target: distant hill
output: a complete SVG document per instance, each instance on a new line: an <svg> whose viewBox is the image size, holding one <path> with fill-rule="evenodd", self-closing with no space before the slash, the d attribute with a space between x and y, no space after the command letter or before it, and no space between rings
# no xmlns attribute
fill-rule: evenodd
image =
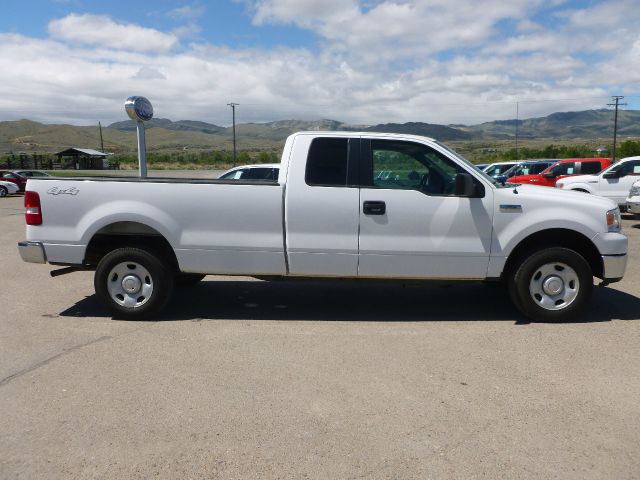
<svg viewBox="0 0 640 480"><path fill-rule="evenodd" d="M559 139L582 138L603 138L613 135L613 111L604 109L573 112L564 112L554 113L544 117L526 119L518 121L518 135L522 138L554 138ZM486 138L511 138L515 136L515 119L500 121L494 121L472 126L456 126L474 135ZM618 133L621 137L628 136L636 137L640 136L640 110L620 110L618 117Z"/></svg>
<svg viewBox="0 0 640 480"><path fill-rule="evenodd" d="M365 129L367 131L390 133L399 133L412 134L430 137L443 141L460 140L469 140L475 137L474 133L465 131L460 129L442 125L417 122L407 122L409 123L399 124L393 123L376 125Z"/></svg>
<svg viewBox="0 0 640 480"><path fill-rule="evenodd" d="M199 121L186 120L182 120L174 122L168 119L160 118L153 118L145 124L147 128L162 128L167 130L200 132L212 134L223 132L226 128L217 125ZM136 131L136 124L130 120L111 123L107 128L110 128L125 131Z"/></svg>
<svg viewBox="0 0 640 480"><path fill-rule="evenodd" d="M476 125L444 125L416 122L379 124L374 126L348 124L335 120L324 119L315 121L285 120L262 123L243 123L236 126L239 149L251 150L274 149L280 148L287 136L294 132L303 130L320 131L331 130L354 131L374 131L423 135L446 141L484 140L491 139L514 139L516 119L487 122ZM0 152L56 152L70 146L100 149L99 129L95 126L49 125L27 120L0 122ZM605 109L555 113L544 117L518 120L518 134L520 139L599 139L611 137L613 126L613 111ZM150 150L161 151L217 149L231 150L232 146L232 129L205 122L189 120L174 121L160 118L147 122L147 145ZM104 150L115 153L132 152L136 149L135 124L128 120L114 123L103 129ZM619 138L640 137L640 110L619 111Z"/></svg>

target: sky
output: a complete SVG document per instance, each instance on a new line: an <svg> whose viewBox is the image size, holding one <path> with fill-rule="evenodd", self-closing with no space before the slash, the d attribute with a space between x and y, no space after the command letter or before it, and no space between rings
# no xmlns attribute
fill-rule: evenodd
<svg viewBox="0 0 640 480"><path fill-rule="evenodd" d="M485 121L543 116L553 112L605 108L612 95L624 95L628 109L640 109L640 11L637 0L483 0L221 0L217 1L145 0L0 0L0 120L31 119L48 123L93 124L127 120L123 101L132 94L149 97L158 118L199 120L227 126L232 122L229 102L239 103L235 113L238 123L294 119L306 120L331 119L356 124L401 123L415 121L443 124L475 124Z"/></svg>

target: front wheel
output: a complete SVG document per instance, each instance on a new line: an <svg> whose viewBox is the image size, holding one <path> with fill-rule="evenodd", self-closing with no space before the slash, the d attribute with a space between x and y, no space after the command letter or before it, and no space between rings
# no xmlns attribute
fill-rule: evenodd
<svg viewBox="0 0 640 480"><path fill-rule="evenodd" d="M97 296L111 311L117 315L133 319L147 318L161 310L169 299L173 286L173 273L154 254L142 249L126 247L114 250L103 257L97 267L94 278L94 285Z"/></svg>
<svg viewBox="0 0 640 480"><path fill-rule="evenodd" d="M8 194L8 189L6 187L2 186L0 186L0 197L6 197Z"/></svg>
<svg viewBox="0 0 640 480"><path fill-rule="evenodd" d="M583 311L590 297L593 285L593 275L590 267L586 260L578 253L570 249L559 247L553 247L533 253L520 264L514 271L510 280L509 290L513 301L517 308L526 316L534 320L551 321L564 321L574 319Z"/></svg>

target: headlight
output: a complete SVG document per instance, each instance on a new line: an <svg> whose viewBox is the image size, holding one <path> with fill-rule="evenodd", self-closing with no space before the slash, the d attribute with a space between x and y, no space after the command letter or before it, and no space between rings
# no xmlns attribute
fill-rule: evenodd
<svg viewBox="0 0 640 480"><path fill-rule="evenodd" d="M631 197L636 196L640 196L640 185L638 186L634 186L630 189L629 196Z"/></svg>
<svg viewBox="0 0 640 480"><path fill-rule="evenodd" d="M608 232L619 232L621 229L621 218L619 208L614 209L606 212L606 219Z"/></svg>

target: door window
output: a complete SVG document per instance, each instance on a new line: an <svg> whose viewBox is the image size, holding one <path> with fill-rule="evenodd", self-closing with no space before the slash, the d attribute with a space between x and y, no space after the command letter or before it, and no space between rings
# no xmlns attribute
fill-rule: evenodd
<svg viewBox="0 0 640 480"><path fill-rule="evenodd" d="M550 171L554 176L567 175L571 175L575 173L575 162L569 162L560 164L555 167Z"/></svg>
<svg viewBox="0 0 640 480"><path fill-rule="evenodd" d="M465 172L462 168L438 152L424 145L415 143L389 140L371 140L372 173L373 173L372 183L374 187L390 189L407 189L418 190L430 195L449 196L454 195L456 174Z"/></svg>
<svg viewBox="0 0 640 480"><path fill-rule="evenodd" d="M311 186L347 186L348 159L348 150L349 140L346 138L324 138L320 137L313 140L310 146L308 156L305 177L306 183Z"/></svg>
<svg viewBox="0 0 640 480"><path fill-rule="evenodd" d="M640 160L636 160L634 161L630 161L623 163L616 168L620 173L620 177L631 175L640 175Z"/></svg>
<svg viewBox="0 0 640 480"><path fill-rule="evenodd" d="M597 162L593 161L595 162L582 162L581 165L581 173L584 174L593 174L597 173L601 171L601 162Z"/></svg>

